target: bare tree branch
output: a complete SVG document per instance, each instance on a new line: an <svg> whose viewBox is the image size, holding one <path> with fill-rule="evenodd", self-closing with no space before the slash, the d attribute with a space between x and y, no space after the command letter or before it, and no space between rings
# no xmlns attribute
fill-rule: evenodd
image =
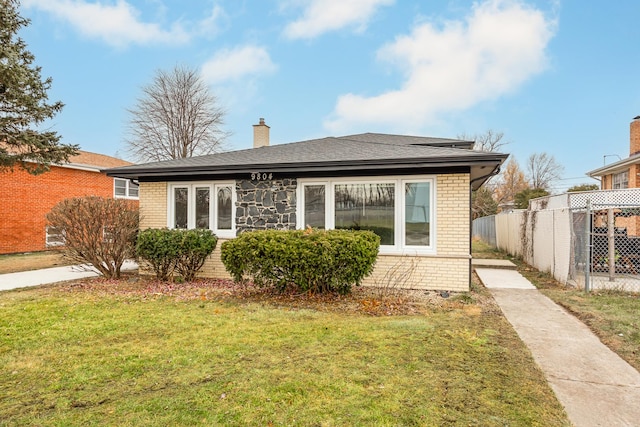
<svg viewBox="0 0 640 427"><path fill-rule="evenodd" d="M529 176L530 184L533 189L540 189L549 190L553 182L560 179L565 168L557 162L553 156L546 153L534 153L528 157L526 168Z"/></svg>
<svg viewBox="0 0 640 427"><path fill-rule="evenodd" d="M473 149L477 151L492 152L499 152L502 147L510 143L509 141L504 141L504 132L496 132L490 129L481 134L468 135L464 133L457 136L458 139L475 142Z"/></svg>
<svg viewBox="0 0 640 427"><path fill-rule="evenodd" d="M157 161L182 158L215 153L223 150L223 142L230 134L222 130L226 111L217 104L217 99L195 71L184 67L177 66L171 71L158 70L152 83L142 89L142 97L138 99L136 108L128 111L130 115L129 128L129 136L126 141L130 152L140 161Z"/></svg>

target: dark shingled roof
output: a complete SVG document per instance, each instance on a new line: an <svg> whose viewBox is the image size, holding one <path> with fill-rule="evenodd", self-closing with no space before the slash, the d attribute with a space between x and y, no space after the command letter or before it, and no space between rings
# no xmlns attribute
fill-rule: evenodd
<svg viewBox="0 0 640 427"><path fill-rule="evenodd" d="M470 150L474 142L450 139L367 133L340 137L333 137L213 154L209 155L150 163L115 168L106 170L107 175L125 178L147 180L172 178L229 176L253 171L295 174L299 176L308 176L315 173L330 173L339 174L345 171L389 171L403 169L421 169L420 173L425 173L425 168L446 168L480 166L484 171L478 170L479 176L483 173L488 174L499 166L507 158L505 154L481 152Z"/></svg>

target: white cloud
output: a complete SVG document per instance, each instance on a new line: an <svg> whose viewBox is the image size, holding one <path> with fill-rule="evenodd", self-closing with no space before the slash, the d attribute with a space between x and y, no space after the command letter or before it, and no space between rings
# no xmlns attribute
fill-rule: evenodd
<svg viewBox="0 0 640 427"><path fill-rule="evenodd" d="M204 80L212 84L218 84L222 82L233 80L241 80L245 78L274 72L278 67L272 62L267 49L257 46L248 45L230 49L225 49L218 52L210 59L203 64L201 72Z"/></svg>
<svg viewBox="0 0 640 427"><path fill-rule="evenodd" d="M94 2L90 3L85 0L22 0L23 7L32 7L49 13L58 19L67 22L83 35L90 38L99 39L107 44L117 47L124 47L134 43L142 45L155 43L168 44L182 44L188 42L192 36L181 23L175 22L167 29L156 23L143 22L140 18L140 11L124 0L118 0L113 4L105 4L105 2ZM193 26L194 30L199 29L203 30L205 25L208 29L213 28L214 20L223 14L218 8L214 8L210 16L206 17L201 23Z"/></svg>
<svg viewBox="0 0 640 427"><path fill-rule="evenodd" d="M374 123L388 124L394 127L415 129L437 120L437 116L442 113L465 110L483 101L497 98L516 89L525 81L546 68L547 62L545 50L555 30L555 22L547 17L540 11L527 6L517 0L490 0L475 5L464 21L447 22L441 29L427 22L417 25L410 34L397 37L395 41L384 46L378 52L378 59L389 63L401 70L405 76L401 88L370 97L366 97L350 93L339 97L333 113L324 126L335 133L354 127Z"/></svg>
<svg viewBox="0 0 640 427"><path fill-rule="evenodd" d="M379 7L393 4L395 0L308 0L302 17L286 26L284 30L285 36L291 39L313 38L326 32L333 31L346 27L355 26L356 30L363 30L370 19Z"/></svg>

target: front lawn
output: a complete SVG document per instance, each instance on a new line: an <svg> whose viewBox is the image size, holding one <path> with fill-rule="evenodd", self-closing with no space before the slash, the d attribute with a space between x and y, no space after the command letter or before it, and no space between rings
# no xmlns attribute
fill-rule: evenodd
<svg viewBox="0 0 640 427"><path fill-rule="evenodd" d="M96 280L79 283L0 293L0 425L108 425L127 426L156 425L349 426L353 425L488 426L550 426L569 425L563 411L526 348L496 308L478 303L482 296L442 299L436 304L413 303L409 314L386 316L384 310L371 314L370 308L408 303L412 299L395 296L392 302L380 300L361 290L332 304L322 298L315 309L313 303L301 303L299 298L269 300L263 297L236 298L234 291L212 281L186 285L152 285L132 279L114 282Z"/></svg>

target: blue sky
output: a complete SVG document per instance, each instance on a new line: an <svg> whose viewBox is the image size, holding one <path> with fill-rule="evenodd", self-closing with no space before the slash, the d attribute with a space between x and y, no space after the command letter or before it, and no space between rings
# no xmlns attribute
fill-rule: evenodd
<svg viewBox="0 0 640 427"><path fill-rule="evenodd" d="M125 109L134 107L144 85L150 84L156 70L185 65L199 70L227 113L224 129L233 133L226 145L234 150L252 146L252 127L262 116L271 128L271 144L364 132L376 132L448 137L493 131L502 132L510 143L502 150L514 155L523 169L526 158L534 152L547 152L566 168L555 190L590 181L584 173L603 165L604 155L629 155L629 122L640 113L640 3L636 0L479 0L421 1L399 0L22 0L21 14L33 22L20 34L35 57L44 77L53 77L49 98L67 104L50 124L67 143L78 144L85 150L128 158L125 141L128 117ZM619 159L608 156L607 164Z"/></svg>

